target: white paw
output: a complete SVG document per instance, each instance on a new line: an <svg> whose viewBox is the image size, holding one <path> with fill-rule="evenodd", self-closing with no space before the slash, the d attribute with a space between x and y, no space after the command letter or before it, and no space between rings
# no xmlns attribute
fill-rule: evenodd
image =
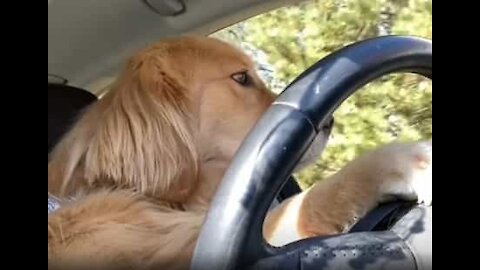
<svg viewBox="0 0 480 270"><path fill-rule="evenodd" d="M382 184L382 191L384 200L389 200L393 198L398 198L410 200L415 200L419 203L430 205L432 204L432 141L421 142L408 144L399 144L387 146L380 151L388 154L384 157L391 160L385 160L381 163L386 165L387 172Z"/></svg>

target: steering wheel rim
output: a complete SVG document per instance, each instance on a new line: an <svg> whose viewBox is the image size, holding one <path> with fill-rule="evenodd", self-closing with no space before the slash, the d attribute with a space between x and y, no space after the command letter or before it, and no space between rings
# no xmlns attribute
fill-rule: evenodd
<svg viewBox="0 0 480 270"><path fill-rule="evenodd" d="M393 73L402 72L415 73L432 79L432 44L430 40L407 36L385 36L362 41L343 48L319 61L292 82L270 107L244 141L227 172L213 200L196 245L191 268L195 270L206 269L218 270L231 269L253 265L263 265L259 262L280 256L293 256L313 245L348 243L356 234L303 240L282 248L274 248L263 241L262 226L270 204L325 121L345 99L366 84L378 78ZM378 245L387 243L398 250L407 259L398 267L410 267L415 268L415 259L405 238L399 237L400 233L389 235L387 232L360 233L366 245Z"/></svg>

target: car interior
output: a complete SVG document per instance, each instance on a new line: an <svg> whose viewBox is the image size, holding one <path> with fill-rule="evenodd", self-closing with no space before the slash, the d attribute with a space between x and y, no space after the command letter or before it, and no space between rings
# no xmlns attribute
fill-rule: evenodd
<svg viewBox="0 0 480 270"><path fill-rule="evenodd" d="M228 26L256 15L287 5L302 2L297 0L107 0L98 1L48 0L48 154L85 108L98 100L110 87L126 58L137 49L166 37L191 33L208 35ZM234 228L219 227L208 220L199 241L192 268L200 270L211 259L211 269L227 269L246 256L251 256L250 260L258 261L255 267L259 269L336 269L334 259L330 265L319 255L335 246L340 253L347 243L367 248L388 247L398 247L402 252L398 256L408 254L405 263L398 264L396 269L431 269L431 209L406 202L395 202L381 206L354 225L348 234L336 238L314 239L294 244L278 252L269 253L253 244L255 237L246 232L240 239L244 245L232 246L226 242L234 240L216 238L207 240L207 234L223 228L229 230ZM398 52L390 51L378 56L389 59L407 51L413 53L407 57L420 57L419 64L412 66L413 60L398 68L416 72L431 78L431 42L406 39L402 40L381 40L377 42L392 42L393 46L398 43ZM274 193L275 201L264 202L259 199L258 203L274 205L302 191L293 176L285 171L286 180L275 184L279 189ZM321 67L327 69L339 63L322 61L300 76L296 82L306 80ZM252 249L249 255L231 254L219 260L212 259L222 255L217 253L229 248L234 251L238 248ZM307 90L284 96L290 102L296 102L310 94ZM420 222L425 227L418 238L404 235ZM353 269L381 269L381 264L361 264L349 266ZM223 209L214 208L207 218L222 218ZM220 192L232 192L230 184L239 179L227 179ZM378 75L367 77L365 73L352 73L356 80L369 80ZM397 69L388 69L383 62L371 68L396 73ZM318 123L322 123L321 116L328 114L326 110L317 109ZM218 248L206 253L201 247L218 244ZM363 43L352 49L352 55L365 46L374 46ZM299 108L312 108L317 105L299 103ZM227 219L231 222L242 220L240 215ZM331 57L346 57L350 50ZM380 254L358 259L365 262ZM390 234L381 234L386 231L396 231L396 238ZM338 104L329 103L321 105L334 107ZM217 198L218 205L228 203ZM254 133L253 137L262 140L261 136ZM250 254L257 251L261 255L255 256ZM343 260L337 265L345 265ZM355 86L349 94L359 87ZM391 260L396 260L393 253ZM249 224L254 228L256 223ZM295 82L289 89L295 87Z"/></svg>

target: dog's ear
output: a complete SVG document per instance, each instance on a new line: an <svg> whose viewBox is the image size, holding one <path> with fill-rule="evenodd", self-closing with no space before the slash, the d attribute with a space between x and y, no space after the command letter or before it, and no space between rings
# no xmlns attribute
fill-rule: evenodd
<svg viewBox="0 0 480 270"><path fill-rule="evenodd" d="M79 171L86 184L90 186L112 185L135 189L145 194L173 202L183 202L196 186L197 176L197 157L192 126L191 112L188 91L179 82L180 75L166 69L166 65L160 57L145 56L132 59L112 90L85 114L65 140L69 145L63 144L63 149L58 152L63 162L68 161L64 166L62 190L76 183L69 183L75 170ZM50 183L50 164L49 166L49 185Z"/></svg>

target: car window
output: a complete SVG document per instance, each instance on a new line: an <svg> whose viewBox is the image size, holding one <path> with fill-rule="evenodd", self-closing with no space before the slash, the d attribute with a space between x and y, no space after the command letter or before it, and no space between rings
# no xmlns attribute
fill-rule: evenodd
<svg viewBox="0 0 480 270"><path fill-rule="evenodd" d="M403 0L399 1L387 0L314 0L279 9L248 19L217 32L211 35L237 45L251 55L257 64L260 74L272 90L278 93L299 74L321 58L350 43L377 36L393 34L413 35L432 39L432 0ZM335 172L355 157L368 150L394 140L408 141L432 138L432 85L430 80L414 75L391 75L369 84L349 98L335 113L336 123L326 151L315 165L298 174L297 178L302 187L307 187Z"/></svg>

